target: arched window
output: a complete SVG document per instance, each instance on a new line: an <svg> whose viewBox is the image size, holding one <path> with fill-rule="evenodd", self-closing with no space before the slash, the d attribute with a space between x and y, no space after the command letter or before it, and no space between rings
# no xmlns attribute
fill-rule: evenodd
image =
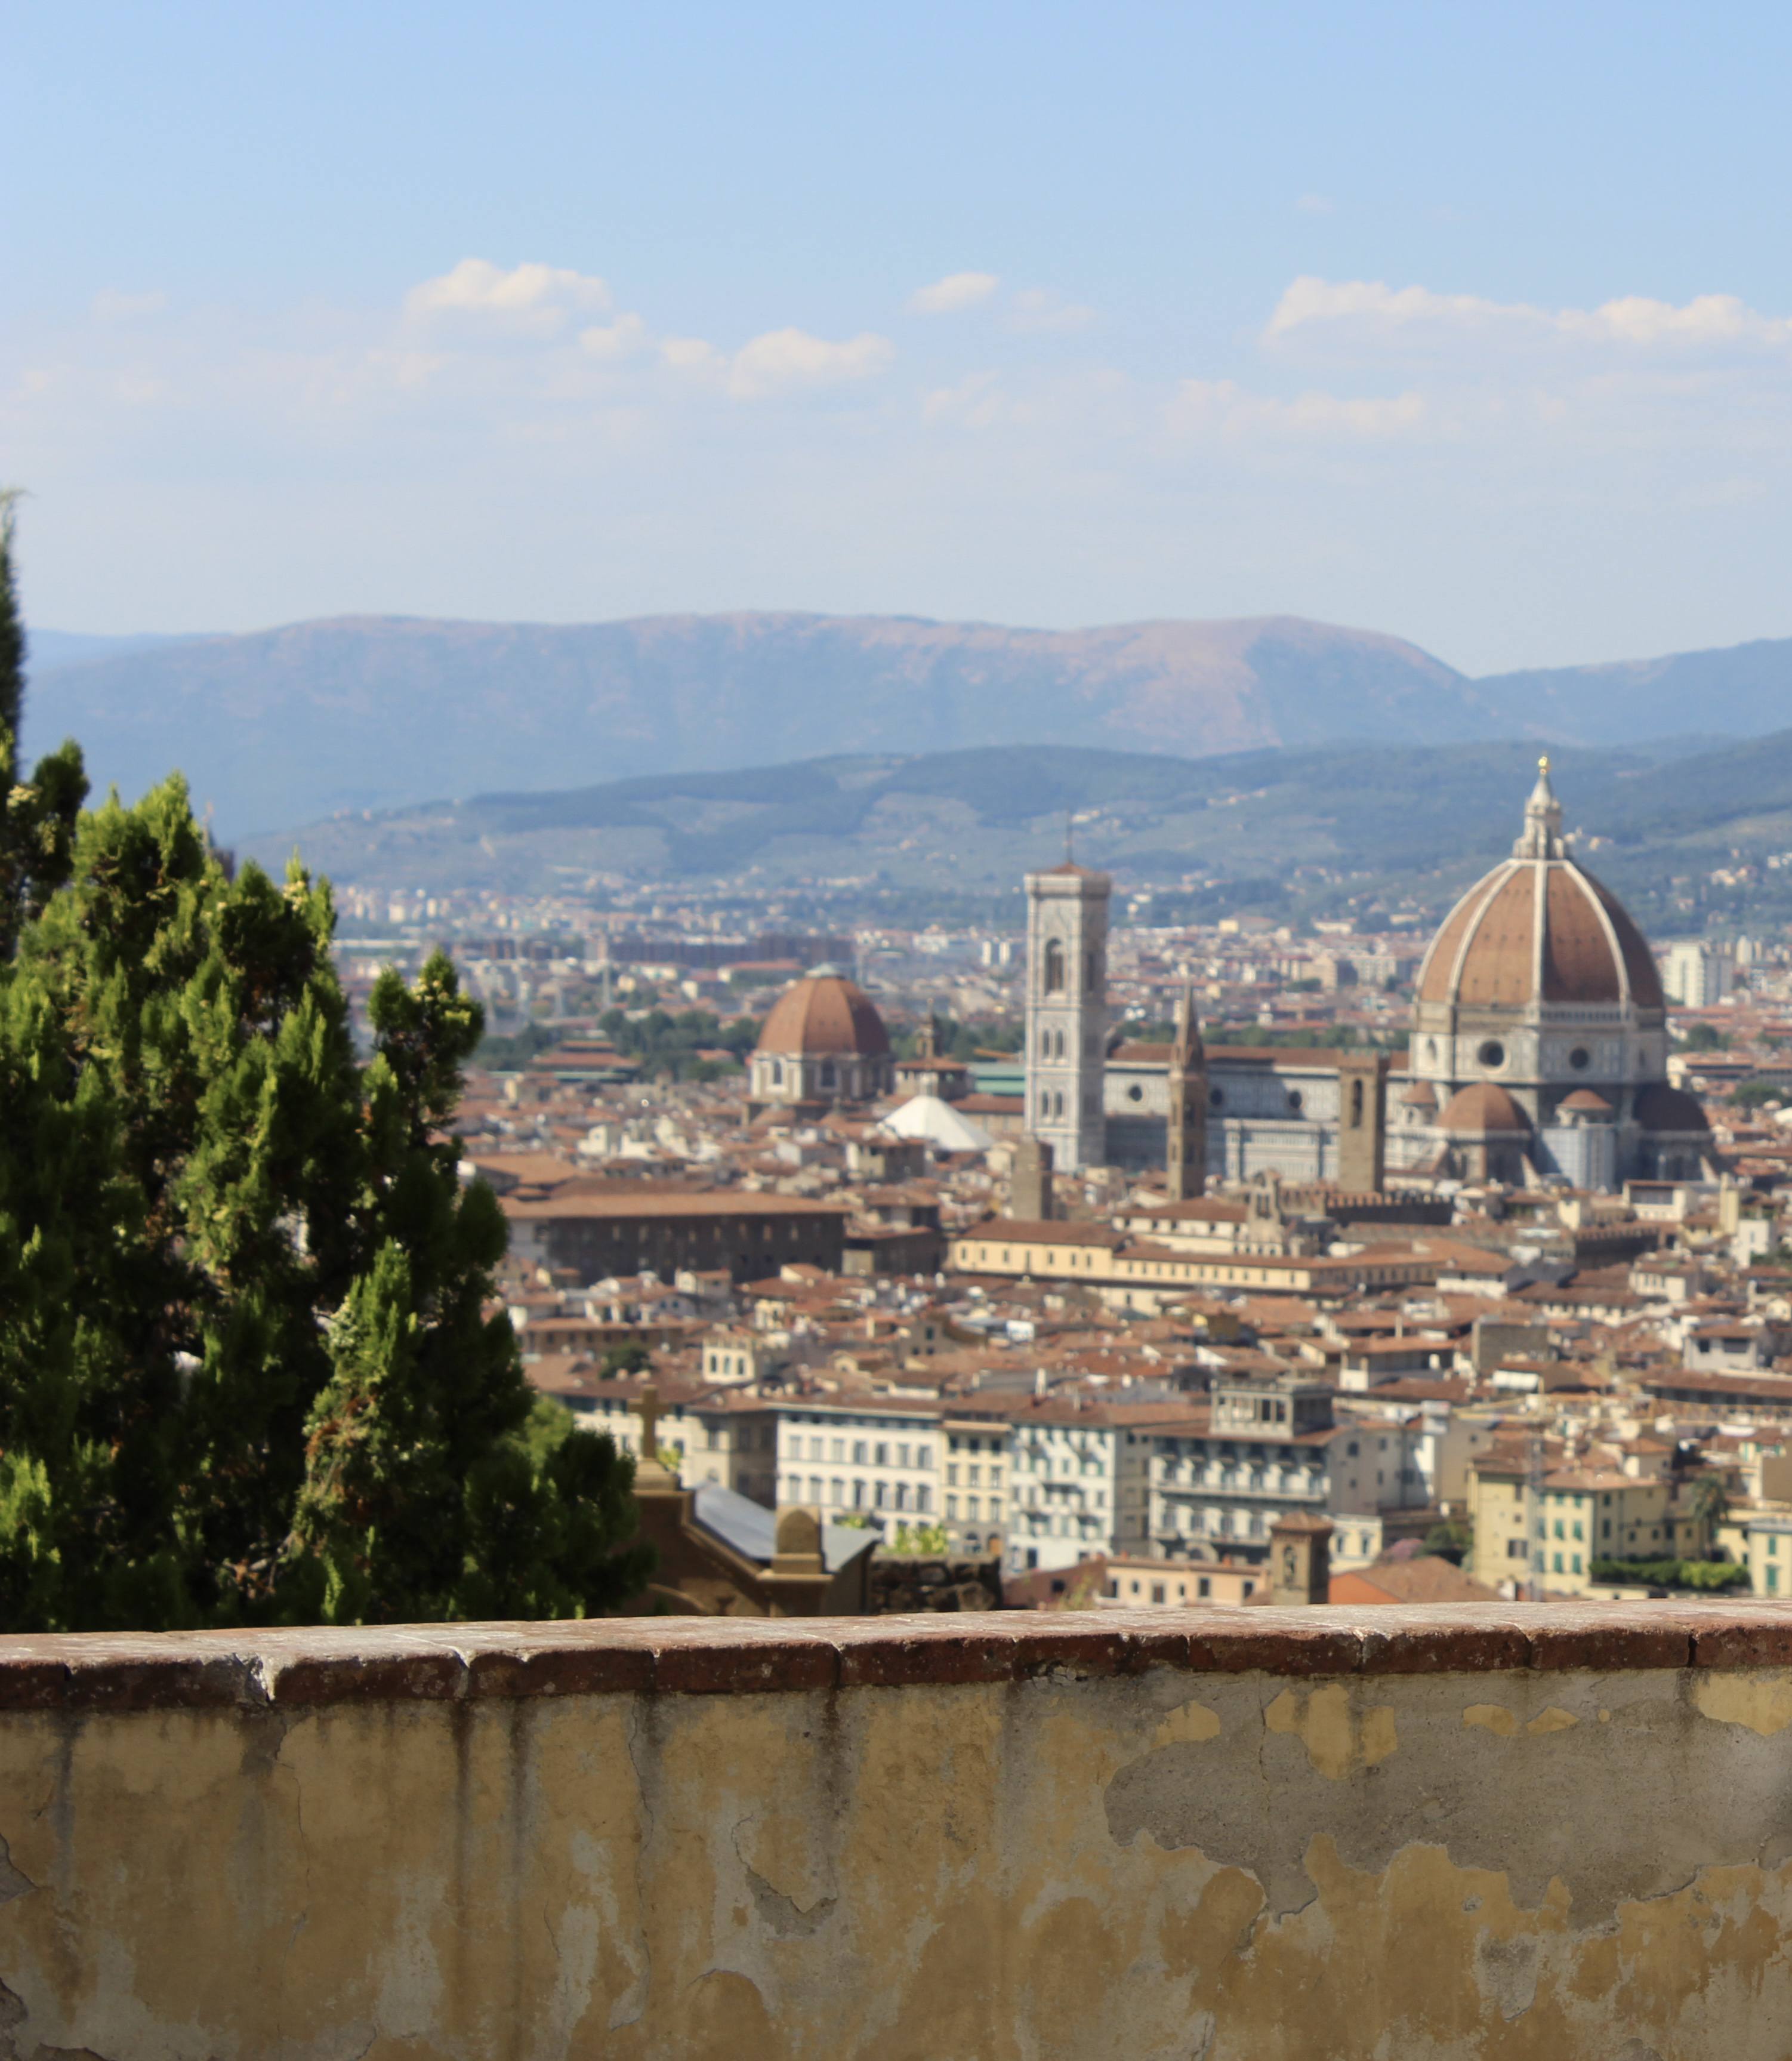
<svg viewBox="0 0 1792 2061"><path fill-rule="evenodd" d="M1062 993L1065 986L1065 965L1063 947L1059 939L1053 938L1046 942L1044 960L1044 987L1046 993Z"/></svg>
<svg viewBox="0 0 1792 2061"><path fill-rule="evenodd" d="M774 1059L772 1063L771 1070L772 1085L781 1087L783 1083L783 1067L782 1060Z"/></svg>
<svg viewBox="0 0 1792 2061"><path fill-rule="evenodd" d="M1055 1056L1060 1060L1065 1057L1065 1041L1063 1030L1060 1030L1055 1033Z"/></svg>
<svg viewBox="0 0 1792 2061"><path fill-rule="evenodd" d="M1061 1119L1063 1115L1063 1096L1062 1091L1056 1091L1054 1095L1054 1116Z"/></svg>
<svg viewBox="0 0 1792 2061"><path fill-rule="evenodd" d="M822 1061L820 1070L820 1085L824 1088L833 1088L836 1083L836 1071L834 1061L830 1059Z"/></svg>
<svg viewBox="0 0 1792 2061"><path fill-rule="evenodd" d="M1359 1128L1363 1123L1365 1103L1364 1084L1361 1079L1352 1082L1351 1094L1351 1124L1353 1128Z"/></svg>

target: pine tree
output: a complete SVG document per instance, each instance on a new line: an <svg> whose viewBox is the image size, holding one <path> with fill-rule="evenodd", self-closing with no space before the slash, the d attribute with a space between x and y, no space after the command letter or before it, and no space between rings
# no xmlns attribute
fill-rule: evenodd
<svg viewBox="0 0 1792 2061"><path fill-rule="evenodd" d="M115 798L79 819L70 879L22 930L16 955L0 972L0 1626L67 1629L596 1611L639 1591L644 1555L629 1545L630 1463L550 1409L534 1414L507 1317L487 1314L504 1224L488 1190L461 1191L449 1123L481 1018L439 957L412 990L388 974L374 994L375 1055L361 1064L330 951L334 918L328 890L294 865L283 890L253 864L230 876L174 778L129 809Z"/></svg>
<svg viewBox="0 0 1792 2061"><path fill-rule="evenodd" d="M29 784L18 782L18 750L25 696L26 635L18 606L14 557L17 493L0 490L0 954L10 956L22 921L42 912L50 894L69 877L75 820L87 791L79 748L70 741L39 762Z"/></svg>
<svg viewBox="0 0 1792 2061"><path fill-rule="evenodd" d="M624 1528L631 1467L609 1442L574 1434L564 1409L530 1400L507 1316L485 1312L492 1270L506 1248L504 1221L489 1188L457 1189L454 1145L441 1131L460 1092L461 1068L482 1035L482 1012L460 993L450 962L437 954L410 990L390 970L376 984L369 1003L377 1051L366 1078L370 1236L378 1247L330 1329L332 1377L311 1413L308 1473L295 1531L302 1568L323 1575L318 1615L332 1619L586 1615L646 1579L644 1555L611 1563L602 1549Z"/></svg>

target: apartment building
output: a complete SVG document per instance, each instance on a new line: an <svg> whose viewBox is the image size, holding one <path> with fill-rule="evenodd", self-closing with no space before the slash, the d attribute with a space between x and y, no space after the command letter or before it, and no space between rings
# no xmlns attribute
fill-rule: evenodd
<svg viewBox="0 0 1792 2061"><path fill-rule="evenodd" d="M1426 1501L1426 1482L1418 1458L1423 1427L1405 1422L1338 1419L1330 1385L1285 1375L1238 1377L1215 1383L1207 1422L1152 1424L1135 1434L1145 1458L1145 1534L1154 1552L1170 1558L1222 1552L1259 1562L1267 1556L1270 1527L1286 1515L1373 1516L1391 1509L1420 1507Z"/></svg>

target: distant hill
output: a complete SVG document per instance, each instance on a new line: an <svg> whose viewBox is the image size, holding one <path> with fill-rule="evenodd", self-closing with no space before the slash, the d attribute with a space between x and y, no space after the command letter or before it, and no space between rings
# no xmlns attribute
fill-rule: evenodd
<svg viewBox="0 0 1792 2061"><path fill-rule="evenodd" d="M1699 730L1738 737L1773 731L1792 719L1792 639L1774 639L1650 659L1525 671L1489 677L1475 682L1478 692L1505 714L1512 730L1585 742L1670 737Z"/></svg>
<svg viewBox="0 0 1792 2061"><path fill-rule="evenodd" d="M1117 870L1126 882L1211 893L1217 907L1314 890L1313 900L1376 882L1431 902L1446 898L1512 845L1535 770L1533 742L1415 747L1382 746L1254 752L1202 759L1033 746L914 756L846 756L724 774L666 775L550 793L508 792L402 810L340 816L310 826L296 838L310 862L343 882L542 891L609 874L650 878L725 877L767 888L819 878L945 892L1002 892L1061 850L1066 817L1074 816L1078 855ZM1748 745L1658 760L1646 751L1558 750L1556 784L1586 862L1645 910L1661 906L1662 885L1679 866L1710 868L1731 845L1792 850L1792 730ZM284 863L291 837L251 842L269 863Z"/></svg>
<svg viewBox="0 0 1792 2061"><path fill-rule="evenodd" d="M845 755L922 756L1013 745L1169 754L1186 761L1263 748L1446 746L1528 736L1627 750L1703 732L1709 741L1770 731L1792 717L1792 639L1618 665L1515 673L1477 682L1397 638L1292 618L1141 623L1062 632L891 618L769 614L654 618L587 626L510 625L377 618L315 622L247 635L114 640L34 632L26 746L36 750L71 732L83 741L96 781L134 794L177 765L232 838L306 823L340 809L386 809L439 797L746 769Z"/></svg>
<svg viewBox="0 0 1792 2061"><path fill-rule="evenodd" d="M334 809L387 806L443 794L746 766L834 753L930 752L1028 742L1196 754L1344 738L1443 742L1490 735L1495 728L1474 687L1447 666L1398 638L1296 620L1150 623L1058 633L903 618L746 614L655 618L570 627L366 618L314 622L254 634L185 639L79 663L36 664L26 743L38 750L70 733L83 739L97 778L134 793L177 765L230 835L304 822Z"/></svg>

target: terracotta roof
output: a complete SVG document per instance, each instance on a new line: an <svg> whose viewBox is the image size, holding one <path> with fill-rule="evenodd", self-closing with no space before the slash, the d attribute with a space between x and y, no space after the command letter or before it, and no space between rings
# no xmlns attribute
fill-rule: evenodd
<svg viewBox="0 0 1792 2061"><path fill-rule="evenodd" d="M1702 1106L1693 1095L1662 1083L1653 1083L1641 1089L1634 1104L1636 1119L1644 1129L1653 1131L1707 1132L1709 1127Z"/></svg>
<svg viewBox="0 0 1792 2061"><path fill-rule="evenodd" d="M1583 1088L1575 1091L1564 1099L1560 1107L1566 1110L1585 1111L1595 1115L1611 1115L1613 1105L1594 1090Z"/></svg>
<svg viewBox="0 0 1792 2061"><path fill-rule="evenodd" d="M1642 1008L1665 1006L1658 970L1647 942L1617 898L1570 858L1514 858L1495 867L1463 896L1438 933L1421 970L1419 1001L1472 1006L1524 1007L1536 1001L1575 1004L1616 1003L1626 998Z"/></svg>
<svg viewBox="0 0 1792 2061"><path fill-rule="evenodd" d="M1448 1134L1482 1135L1498 1133L1527 1134L1531 1126L1523 1111L1505 1089L1491 1082L1474 1082L1458 1091L1444 1107L1438 1119L1438 1127Z"/></svg>
<svg viewBox="0 0 1792 2061"><path fill-rule="evenodd" d="M1497 1592L1464 1574L1461 1568L1440 1556L1425 1555L1403 1561L1378 1561L1365 1568L1331 1575L1328 1599L1334 1605L1458 1603L1498 1600Z"/></svg>
<svg viewBox="0 0 1792 2061"><path fill-rule="evenodd" d="M874 1004L856 983L840 975L822 974L798 982L780 996L766 1017L755 1049L760 1051L783 1055L818 1056L884 1056L890 1051L888 1033Z"/></svg>

